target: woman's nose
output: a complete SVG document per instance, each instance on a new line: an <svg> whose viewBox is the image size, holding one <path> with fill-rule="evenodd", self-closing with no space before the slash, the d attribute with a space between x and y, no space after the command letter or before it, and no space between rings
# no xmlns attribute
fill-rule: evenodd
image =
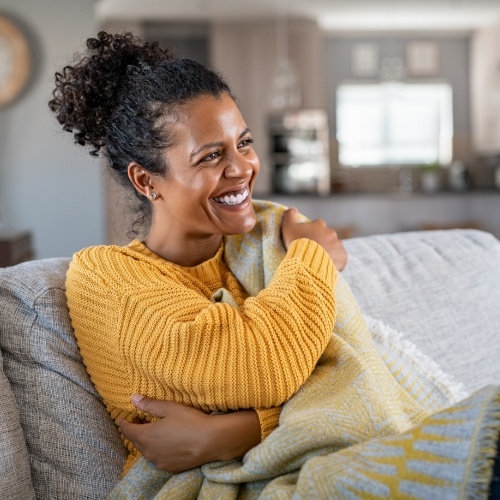
<svg viewBox="0 0 500 500"><path fill-rule="evenodd" d="M230 178L247 178L252 176L254 169L251 163L241 156L242 155L236 154L238 155L231 155L228 159L226 167L224 171L225 177Z"/></svg>

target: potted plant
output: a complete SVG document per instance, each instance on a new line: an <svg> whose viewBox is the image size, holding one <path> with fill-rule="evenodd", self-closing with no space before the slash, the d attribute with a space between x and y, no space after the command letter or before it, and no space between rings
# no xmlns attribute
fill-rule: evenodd
<svg viewBox="0 0 500 500"><path fill-rule="evenodd" d="M437 161L433 162L422 165L421 170L420 181L420 185L423 192L429 193L433 193L439 190L441 186L441 172L440 165Z"/></svg>

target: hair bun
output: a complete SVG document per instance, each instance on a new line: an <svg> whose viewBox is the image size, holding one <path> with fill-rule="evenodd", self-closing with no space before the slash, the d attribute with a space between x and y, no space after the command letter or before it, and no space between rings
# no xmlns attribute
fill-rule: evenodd
<svg viewBox="0 0 500 500"><path fill-rule="evenodd" d="M91 154L96 156L101 148L106 144L107 127L114 110L118 106L119 95L127 85L133 67L145 68L173 57L168 50L160 48L157 42L151 43L141 41L130 33L112 34L102 31L94 38L89 38L86 42L87 49L74 64L66 67L55 75L55 87L49 105L63 129L73 133L75 142L83 146L91 146Z"/></svg>

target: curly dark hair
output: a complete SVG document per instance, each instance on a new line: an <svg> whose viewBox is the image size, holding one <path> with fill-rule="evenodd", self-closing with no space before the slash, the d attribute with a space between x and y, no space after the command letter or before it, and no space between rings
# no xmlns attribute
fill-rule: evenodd
<svg viewBox="0 0 500 500"><path fill-rule="evenodd" d="M157 42L144 42L130 33L112 34L101 31L96 38L88 38L86 44L87 50L71 65L65 67L55 75L55 86L49 106L64 130L74 134L75 143L90 148L90 154L96 156L103 153L115 176L121 184L131 189L140 200L140 221L146 221L150 214L150 203L134 189L128 178L127 170L130 163L135 161L153 174L165 174L168 168L162 152L171 145L171 136L166 117L173 114L177 106L203 94L219 97L223 92L232 95L229 87L220 75L199 63L188 59L175 57L171 51L160 47Z"/></svg>

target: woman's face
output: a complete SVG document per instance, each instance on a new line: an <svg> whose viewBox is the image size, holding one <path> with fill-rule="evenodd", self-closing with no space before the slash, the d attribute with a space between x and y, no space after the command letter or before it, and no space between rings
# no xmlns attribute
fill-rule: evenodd
<svg viewBox="0 0 500 500"><path fill-rule="evenodd" d="M166 175L154 178L154 189L160 196L153 204L153 225L163 224L165 230L181 231L188 237L203 237L213 235L241 234L250 231L255 224L255 213L252 207L251 196L254 183L260 167L259 159L252 146L252 135L232 98L226 93L218 98L210 95L202 95L178 107L173 120L169 120L174 144L164 151L168 169Z"/></svg>

